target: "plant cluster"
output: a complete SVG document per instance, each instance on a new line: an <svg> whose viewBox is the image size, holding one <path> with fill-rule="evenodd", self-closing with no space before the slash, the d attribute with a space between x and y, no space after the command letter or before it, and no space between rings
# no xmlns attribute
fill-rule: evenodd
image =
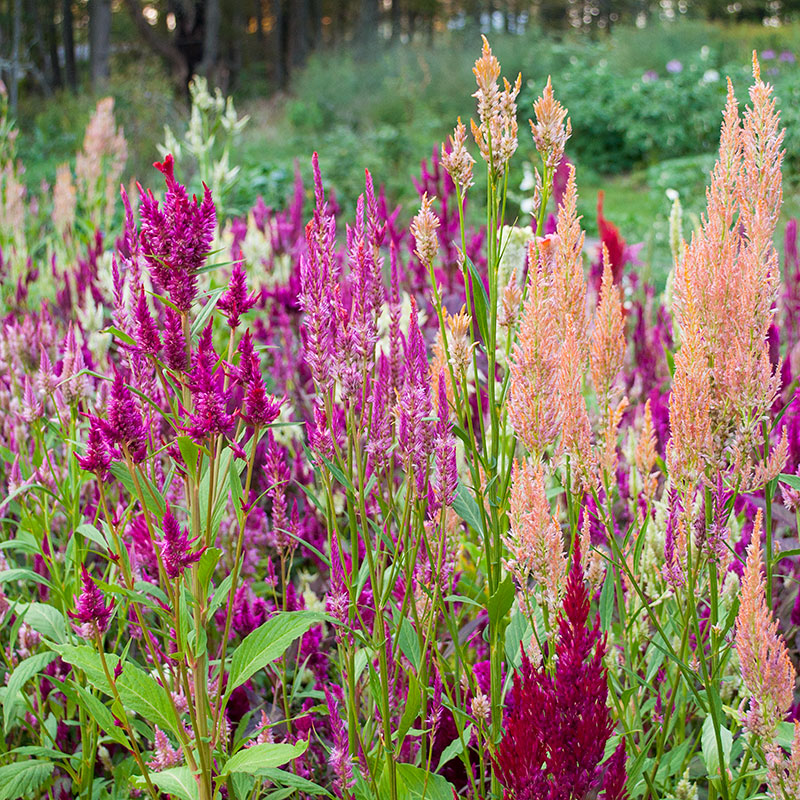
<svg viewBox="0 0 800 800"><path fill-rule="evenodd" d="M589 253L578 212L578 168L566 158L573 122L548 79L520 133L521 77L507 80L486 38L473 71L477 110L422 167L419 210L406 227L367 172L348 226L314 155L309 193L297 175L293 199L283 211L258 201L245 217L227 217L208 185L191 197L169 152L157 165L162 189L121 190L122 223L115 230L107 188L118 180L126 148L108 101L99 104L77 164L51 200L25 195L11 126L0 120L0 199L22 225L0 223L4 317L0 342L0 474L5 485L0 542L0 664L4 743L0 756L0 799L170 797L191 800L270 798L541 800L796 797L800 786L800 729L795 702L800 556L800 410L797 405L800 278L796 223L787 228L783 274L773 241L782 199L783 134L773 93L755 58L748 105L740 109L730 82L705 213L687 241L679 202L670 217L674 271L662 298L631 269L636 251L598 209L599 252ZM529 130L537 158L530 193L530 225L510 226L507 203L519 143ZM201 177L227 173L227 156L207 144L198 160ZM226 107L196 86L195 131ZM232 106L223 128L237 129Z"/></svg>

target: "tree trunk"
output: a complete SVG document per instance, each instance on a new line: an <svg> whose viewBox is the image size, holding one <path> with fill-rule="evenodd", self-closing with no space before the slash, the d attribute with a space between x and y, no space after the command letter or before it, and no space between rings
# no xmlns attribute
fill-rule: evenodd
<svg viewBox="0 0 800 800"><path fill-rule="evenodd" d="M73 93L77 93L78 83L75 56L72 5L71 0L62 0L62 42L64 49L64 62L66 77L66 83Z"/></svg>
<svg viewBox="0 0 800 800"><path fill-rule="evenodd" d="M56 0L52 0L48 4L46 11L46 21L45 26L49 59L49 69L52 76L52 84L54 88L59 88L63 86L60 60L58 50L58 34L55 22L56 12Z"/></svg>
<svg viewBox="0 0 800 800"><path fill-rule="evenodd" d="M160 35L147 21L142 14L142 8L138 0L123 0L142 39L153 51L164 58L173 66L176 78L185 86L189 77L189 65L181 51L167 39Z"/></svg>
<svg viewBox="0 0 800 800"><path fill-rule="evenodd" d="M92 88L96 92L102 89L108 81L110 74L111 33L112 17L112 11L111 0L90 0L89 7L89 31L90 65Z"/></svg>
<svg viewBox="0 0 800 800"><path fill-rule="evenodd" d="M292 43L290 53L292 68L299 68L306 62L310 47L309 40L311 20L310 0L297 0L289 4L293 11L290 26Z"/></svg>
<svg viewBox="0 0 800 800"><path fill-rule="evenodd" d="M275 19L275 80L277 85L280 89L284 89L288 86L289 72L289 9L290 3L286 0L272 0Z"/></svg>
<svg viewBox="0 0 800 800"><path fill-rule="evenodd" d="M213 83L213 74L217 66L219 58L219 46L221 18L220 0L205 0L204 8L203 45L203 56L198 71Z"/></svg>
<svg viewBox="0 0 800 800"><path fill-rule="evenodd" d="M18 85L21 71L20 56L20 52L22 29L22 0L14 0L13 11L12 34L12 41L9 94L9 102L11 113L16 118L18 107Z"/></svg>

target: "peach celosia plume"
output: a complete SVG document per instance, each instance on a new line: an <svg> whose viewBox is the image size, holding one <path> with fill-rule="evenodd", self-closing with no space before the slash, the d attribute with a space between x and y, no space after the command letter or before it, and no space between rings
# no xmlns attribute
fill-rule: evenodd
<svg viewBox="0 0 800 800"><path fill-rule="evenodd" d="M754 58L754 84L750 90L750 104L741 119L730 81L721 132L719 154L707 193L707 209L700 228L687 247L676 274L675 309L685 346L691 341L691 353L683 358L684 375L675 375L676 384L687 377L688 356L705 361L708 368L708 431L703 423L703 446L710 444L705 458L692 465L700 475L708 465L713 470L726 463L732 464L745 485L751 485L754 471L749 454L760 437L761 421L769 411L781 381L770 362L766 338L774 313L779 267L772 239L781 203L782 133L770 86L762 82L758 65ZM684 391L670 400L672 439L671 449L677 453L688 446L682 436L701 409L692 410L684 404L699 399ZM693 366L697 377L702 372L699 362ZM699 443L693 447L699 457Z"/></svg>
<svg viewBox="0 0 800 800"><path fill-rule="evenodd" d="M554 613L559 606L565 586L567 565L560 528L551 513L545 491L542 465L526 461L521 465L515 462L510 497L510 530L505 542L510 555L507 565L522 592L522 597L527 597L525 590L529 579L534 579L541 586L547 607Z"/></svg>
<svg viewBox="0 0 800 800"><path fill-rule="evenodd" d="M788 654L787 646L780 634L778 621L773 618L765 593L765 580L762 567L761 540L762 515L760 508L756 516L741 586L741 596L735 631L735 645L739 658L743 682L750 700L745 718L745 726L756 735L769 742L773 739L778 725L786 716L792 704L795 679L795 671Z"/></svg>

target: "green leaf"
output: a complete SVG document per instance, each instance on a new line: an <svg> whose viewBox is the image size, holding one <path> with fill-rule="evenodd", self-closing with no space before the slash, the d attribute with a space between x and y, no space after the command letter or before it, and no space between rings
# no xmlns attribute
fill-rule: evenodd
<svg viewBox="0 0 800 800"><path fill-rule="evenodd" d="M100 530L97 529L94 525L87 523L83 523L76 528L76 533L80 534L85 538L97 545L104 551L109 549L108 543Z"/></svg>
<svg viewBox="0 0 800 800"><path fill-rule="evenodd" d="M464 730L463 739L457 737L442 751L437 768L437 772L452 759L460 755L464 750L464 743L471 740L474 725L470 725Z"/></svg>
<svg viewBox="0 0 800 800"><path fill-rule="evenodd" d="M282 786L290 787L294 789L299 790L309 795L317 796L334 797L326 789L312 782L294 774L277 768L264 768L259 774L276 784Z"/></svg>
<svg viewBox="0 0 800 800"><path fill-rule="evenodd" d="M197 782L189 766L181 766L158 772L150 771L150 778L159 790L182 800L198 800L199 795ZM137 785L144 786L144 779L137 780Z"/></svg>
<svg viewBox="0 0 800 800"><path fill-rule="evenodd" d="M398 635L398 643L402 653L417 671L419 671L421 658L419 640L417 634L408 618L403 618L400 624Z"/></svg>
<svg viewBox="0 0 800 800"><path fill-rule="evenodd" d="M62 613L52 605L34 602L27 604L18 605L19 614L24 616L24 620L31 628L45 637L59 643L64 642L67 634L65 621Z"/></svg>
<svg viewBox="0 0 800 800"><path fill-rule="evenodd" d="M793 474L782 473L778 475L778 480L783 483L796 490L800 490L800 476Z"/></svg>
<svg viewBox="0 0 800 800"><path fill-rule="evenodd" d="M419 685L419 681L414 671L408 671L408 677L409 683L407 695L403 710L402 716L397 731L397 737L396 748L401 748L404 739L411 725L418 716L421 706L421 698Z"/></svg>
<svg viewBox="0 0 800 800"><path fill-rule="evenodd" d="M196 476L197 465L200 449L196 443L188 436L178 436L176 438L181 455L187 467L189 476Z"/></svg>
<svg viewBox="0 0 800 800"><path fill-rule="evenodd" d="M30 656L19 663L11 675L6 688L5 700L3 704L4 712L4 732L7 736L15 719L19 696L25 684L36 675L56 658L56 654L52 652L45 652Z"/></svg>
<svg viewBox="0 0 800 800"><path fill-rule="evenodd" d="M599 601L599 608L601 627L603 631L608 631L611 623L612 616L615 597L615 588L613 570L610 564L607 569L605 578Z"/></svg>
<svg viewBox="0 0 800 800"><path fill-rule="evenodd" d="M702 754L709 777L713 778L720 776L720 767L719 756L712 715L709 714L705 719L702 730L701 745ZM723 769L730 763L731 748L733 739L731 733L725 725L720 725L720 735L723 753Z"/></svg>
<svg viewBox="0 0 800 800"><path fill-rule="evenodd" d="M19 800L39 790L52 774L55 764L48 761L26 759L0 767L0 800Z"/></svg>
<svg viewBox="0 0 800 800"><path fill-rule="evenodd" d="M471 493L463 483L459 482L456 496L453 503L453 508L460 517L476 532L485 537L482 516L478 505Z"/></svg>
<svg viewBox="0 0 800 800"><path fill-rule="evenodd" d="M510 575L507 575L495 592L489 599L487 607L490 624L497 625L502 621L512 606L515 598L515 585Z"/></svg>
<svg viewBox="0 0 800 800"><path fill-rule="evenodd" d="M466 261L471 278L472 290L472 297L475 309L475 315L476 321L480 335L484 344L488 344L489 340L488 330L489 320L489 300L484 283L475 266L471 259L467 257Z"/></svg>
<svg viewBox="0 0 800 800"><path fill-rule="evenodd" d="M130 744L124 730L115 724L114 717L105 704L85 688L76 683L72 686L77 696L77 701L84 709L97 723L100 728L113 740L130 750Z"/></svg>
<svg viewBox="0 0 800 800"><path fill-rule="evenodd" d="M202 598L207 596L209 584L215 568L222 554L220 548L210 547L202 555L198 563L198 580Z"/></svg>
<svg viewBox="0 0 800 800"><path fill-rule="evenodd" d="M453 800L453 786L445 778L410 764L402 763L396 765L397 791L398 800L441 800ZM379 797L390 797L388 772L384 768L379 785Z"/></svg>
<svg viewBox="0 0 800 800"><path fill-rule="evenodd" d="M29 580L46 586L52 588L50 582L30 569L20 568L14 568L0 571L0 584L20 580Z"/></svg>
<svg viewBox="0 0 800 800"><path fill-rule="evenodd" d="M153 724L177 734L177 721L165 689L158 684L154 679L131 661L126 661L121 674L116 681L116 687L125 706L138 714L149 724ZM52 647L61 655L62 659L84 671L89 682L96 688L111 696L111 688L106 677L99 654L92 647L84 646L59 645ZM113 672L119 661L119 657L112 654L105 655L109 673Z"/></svg>
<svg viewBox="0 0 800 800"><path fill-rule="evenodd" d="M223 776L233 772L240 772L257 775L264 769L278 767L298 757L304 753L308 745L308 740L301 740L293 745L284 743L268 743L255 745L241 750L230 758L225 764L220 773Z"/></svg>
<svg viewBox="0 0 800 800"><path fill-rule="evenodd" d="M316 612L304 611L279 613L247 636L235 650L232 659L226 696L257 672L282 655L295 639L304 634L312 626L324 620L324 616Z"/></svg>

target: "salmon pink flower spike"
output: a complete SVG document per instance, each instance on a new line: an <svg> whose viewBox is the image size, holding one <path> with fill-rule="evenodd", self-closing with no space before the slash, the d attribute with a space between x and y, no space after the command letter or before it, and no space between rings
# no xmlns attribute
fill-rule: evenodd
<svg viewBox="0 0 800 800"><path fill-rule="evenodd" d="M466 128L458 116L457 124L453 134L449 139L449 150L443 143L441 151L441 164L448 173L455 184L463 195L473 184L473 166L475 161L466 148Z"/></svg>
<svg viewBox="0 0 800 800"><path fill-rule="evenodd" d="M745 726L757 736L768 742L774 739L778 725L785 719L792 704L796 676L785 642L780 634L779 623L772 615L765 593L765 580L763 572L761 549L762 512L759 508L756 515L741 586L741 596L735 631L735 646L739 657L743 682L750 698L745 719Z"/></svg>
<svg viewBox="0 0 800 800"><path fill-rule="evenodd" d="M529 120L535 146L546 167L551 170L557 169L564 156L566 143L572 133L571 122L567 116L567 110L555 99L550 75L542 94L533 104L534 114L537 121Z"/></svg>
<svg viewBox="0 0 800 800"><path fill-rule="evenodd" d="M239 325L241 315L248 312L257 304L259 297L258 293L247 294L246 274L243 264L240 260L234 266L228 288L218 301L217 308L227 317L229 326L235 330Z"/></svg>
<svg viewBox="0 0 800 800"><path fill-rule="evenodd" d="M511 376L508 407L512 426L535 461L540 461L546 450L556 441L558 426L558 405L555 399L555 389L558 371L560 342L555 325L556 312L555 303L547 277L549 270L541 254L532 241L529 247L529 271L527 296L523 308L518 339L510 361Z"/></svg>
<svg viewBox="0 0 800 800"><path fill-rule="evenodd" d="M702 332L708 371L707 410L711 435L708 457L709 475L704 461L693 466L711 482L715 471L726 462L736 473L743 491L756 487L766 474L750 456L760 442L762 420L769 413L780 386L780 375L770 361L768 337L775 313L780 267L772 240L782 200L781 173L783 136L771 88L762 81L756 60L749 106L741 117L730 82L720 138L719 156L713 170L707 196L707 210L700 229L693 237L676 272L675 313L684 341L699 338L692 328ZM687 422L688 411L678 402L675 410L678 427Z"/></svg>
<svg viewBox="0 0 800 800"><path fill-rule="evenodd" d="M432 209L432 201L436 198L431 198L425 193L422 198L421 208L412 221L410 229L415 241L415 253L425 267L430 267L435 260L439 244L436 232L440 225L440 221Z"/></svg>
<svg viewBox="0 0 800 800"><path fill-rule="evenodd" d="M157 282L168 292L173 303L184 314L189 311L196 294L197 276L207 257L216 226L216 212L210 191L205 184L202 203L195 197L190 201L184 186L175 181L173 156L168 154L163 163L153 164L164 175L167 188L161 208L150 190L146 193L141 189L141 245L144 258Z"/></svg>
<svg viewBox="0 0 800 800"><path fill-rule="evenodd" d="M475 62L473 71L479 89L472 95L477 99L477 108L480 125L471 120L472 133L483 157L496 177L503 173L506 163L510 160L517 148L518 129L516 99L521 87L521 74L519 74L513 86L504 78L504 90L499 89L497 82L500 77L500 64L493 54L487 39L483 36L482 56Z"/></svg>
<svg viewBox="0 0 800 800"><path fill-rule="evenodd" d="M156 772L160 772L173 767L179 766L183 761L182 748L175 749L166 735L157 725L155 731L153 757L147 764L148 768Z"/></svg>
<svg viewBox="0 0 800 800"><path fill-rule="evenodd" d="M87 571L86 567L82 565L81 572L82 589L77 601L75 612L68 612L73 619L80 623L76 628L82 637L89 639L103 635L108 628L114 605L113 599L107 606L104 602L104 596Z"/></svg>
<svg viewBox="0 0 800 800"><path fill-rule="evenodd" d="M172 580L176 579L181 577L185 569L198 562L206 548L203 547L196 551L192 552L192 545L197 541L199 537L189 540L185 531L181 529L172 513L168 502L162 522L163 537L160 543L161 554L166 574Z"/></svg>

